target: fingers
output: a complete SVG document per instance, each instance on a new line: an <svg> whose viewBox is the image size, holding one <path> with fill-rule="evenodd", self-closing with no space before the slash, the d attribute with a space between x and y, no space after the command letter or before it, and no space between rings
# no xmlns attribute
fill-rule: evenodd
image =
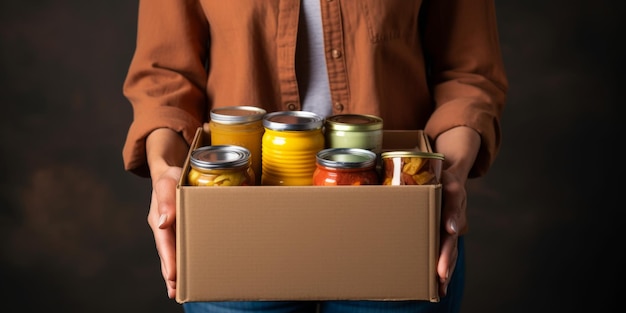
<svg viewBox="0 0 626 313"><path fill-rule="evenodd" d="M166 269L165 262L164 263L162 259L161 264L161 268L162 274L165 280L168 298L173 299L176 297L176 281L175 279L173 280L166 278L169 275Z"/></svg>
<svg viewBox="0 0 626 313"><path fill-rule="evenodd" d="M157 226L162 229L163 229L173 226L175 221L176 207L176 186L180 177L182 169L175 167L171 167L160 176L154 183L154 194L156 197L156 201L158 205L158 221Z"/></svg>
<svg viewBox="0 0 626 313"><path fill-rule="evenodd" d="M437 267L437 271L439 278L439 293L441 297L446 296L448 285L455 269L458 255L458 236L455 234L449 234L446 232L442 232L440 256Z"/></svg>
<svg viewBox="0 0 626 313"><path fill-rule="evenodd" d="M437 270L440 280L439 289L439 293L443 298L447 293L447 289L456 266L458 255L458 239L459 233L465 225L465 217L466 195L464 184L464 180L460 179L458 176L451 172L444 171L442 176L443 180L442 219L442 229L440 235L441 244L440 247L440 258L437 266Z"/></svg>
<svg viewBox="0 0 626 313"><path fill-rule="evenodd" d="M175 290L176 284L176 266L175 235L175 231L173 227L170 227L165 229L157 229L154 233L156 247L162 264L162 273L170 294Z"/></svg>
<svg viewBox="0 0 626 313"><path fill-rule="evenodd" d="M175 229L176 211L176 186L181 172L180 168L176 168L172 167L165 172L154 182L149 214L148 221L152 229L158 254L161 261L161 270L166 285L169 298L175 298L176 292L176 233Z"/></svg>
<svg viewBox="0 0 626 313"><path fill-rule="evenodd" d="M168 297L175 298L176 286L175 236L175 228L171 219L175 219L175 211L171 216L167 214L162 214L159 212L156 191L153 191L150 212L148 220L153 232L157 252L160 258L162 275L166 284ZM163 225L173 225L169 227Z"/></svg>

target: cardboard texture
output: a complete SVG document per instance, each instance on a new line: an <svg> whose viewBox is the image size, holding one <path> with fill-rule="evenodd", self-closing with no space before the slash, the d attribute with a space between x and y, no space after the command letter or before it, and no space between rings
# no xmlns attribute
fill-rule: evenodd
<svg viewBox="0 0 626 313"><path fill-rule="evenodd" d="M436 268L439 251L439 236L441 185L407 186L261 186L207 187L185 186L185 178L189 168L189 155L177 191L177 303L193 301L259 300L416 300L439 301ZM421 131L384 131L383 149L411 149L417 147L424 151L432 151L428 142ZM210 137L205 128L198 129L190 151L197 147L209 144Z"/></svg>

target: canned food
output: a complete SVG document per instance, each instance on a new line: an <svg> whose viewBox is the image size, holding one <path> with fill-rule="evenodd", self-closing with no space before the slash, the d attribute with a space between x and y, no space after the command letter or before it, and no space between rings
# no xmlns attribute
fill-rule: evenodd
<svg viewBox="0 0 626 313"><path fill-rule="evenodd" d="M319 186L356 185L374 185L379 184L379 178L375 168L377 156L374 152L368 150L355 148L328 148L317 153L316 160L316 169L313 176L313 184Z"/></svg>
<svg viewBox="0 0 626 313"><path fill-rule="evenodd" d="M325 140L327 148L358 148L370 150L379 155L382 149L383 127L383 120L379 117L371 115L349 114L341 114L328 117L325 122Z"/></svg>
<svg viewBox="0 0 626 313"><path fill-rule="evenodd" d="M196 186L250 186L255 184L253 170L250 166L250 154L249 150L241 146L229 145L212 145L198 148L192 151L190 158L190 169L187 177L189 185Z"/></svg>
<svg viewBox="0 0 626 313"><path fill-rule="evenodd" d="M263 117L266 113L265 109L251 106L231 106L227 107L215 108L211 110L209 126L212 145L234 145L241 146L248 149L251 155L251 166L255 174L255 182L260 183L261 179L261 164L262 160L261 156L262 150L261 145L264 128L262 122Z"/></svg>
<svg viewBox="0 0 626 313"><path fill-rule="evenodd" d="M263 120L265 130L262 142L262 185L274 185L295 186L312 185L312 177L316 167L316 154L324 148L324 138L322 130L323 124L323 118L315 113L303 111L282 111L266 114Z"/></svg>
<svg viewBox="0 0 626 313"><path fill-rule="evenodd" d="M411 151L390 151L388 152L383 152L381 156L382 160L383 174L384 172L382 185L417 185L440 184L441 172L444 158L443 154Z"/></svg>

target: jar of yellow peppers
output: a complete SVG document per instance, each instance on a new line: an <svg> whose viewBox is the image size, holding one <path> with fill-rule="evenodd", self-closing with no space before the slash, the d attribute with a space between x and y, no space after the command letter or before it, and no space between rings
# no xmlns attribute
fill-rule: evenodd
<svg viewBox="0 0 626 313"><path fill-rule="evenodd" d="M383 172L383 178L382 185L420 185L441 184L441 179L442 166L444 158L443 154L411 151L390 151L381 153Z"/></svg>

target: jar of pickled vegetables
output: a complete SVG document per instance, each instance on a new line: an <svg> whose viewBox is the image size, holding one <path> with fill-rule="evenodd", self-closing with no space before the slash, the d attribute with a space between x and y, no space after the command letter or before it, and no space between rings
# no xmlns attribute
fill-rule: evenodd
<svg viewBox="0 0 626 313"><path fill-rule="evenodd" d="M338 114L326 118L325 123L325 142L327 148L358 148L370 150L379 155L382 149L383 127L383 120L379 117L371 115L351 114Z"/></svg>
<svg viewBox="0 0 626 313"><path fill-rule="evenodd" d="M381 154L384 177L381 185L416 185L441 184L441 175L443 162L444 158L443 154L411 151L388 151Z"/></svg>
<svg viewBox="0 0 626 313"><path fill-rule="evenodd" d="M251 166L255 174L255 182L260 184L261 178L261 164L262 160L261 155L262 151L261 146L262 138L264 131L262 120L266 112L264 109L251 106L232 106L211 109L209 126L212 145L234 145L241 146L248 149L251 154Z"/></svg>
<svg viewBox="0 0 626 313"><path fill-rule="evenodd" d="M189 185L196 186L250 186L255 184L255 178L253 170L250 166L250 154L249 150L241 146L229 145L212 145L200 147L192 151L190 158L190 169L187 177Z"/></svg>
<svg viewBox="0 0 626 313"><path fill-rule="evenodd" d="M375 168L377 156L374 152L368 150L355 148L328 148L317 153L317 158L316 169L313 176L313 184L317 186L359 185L375 185L379 184L379 179L378 174Z"/></svg>
<svg viewBox="0 0 626 313"><path fill-rule="evenodd" d="M324 149L324 137L322 129L324 118L314 113L303 111L280 111L266 114L263 120L265 130L262 142L262 185L299 186L312 185L312 177L316 167L316 153Z"/></svg>

